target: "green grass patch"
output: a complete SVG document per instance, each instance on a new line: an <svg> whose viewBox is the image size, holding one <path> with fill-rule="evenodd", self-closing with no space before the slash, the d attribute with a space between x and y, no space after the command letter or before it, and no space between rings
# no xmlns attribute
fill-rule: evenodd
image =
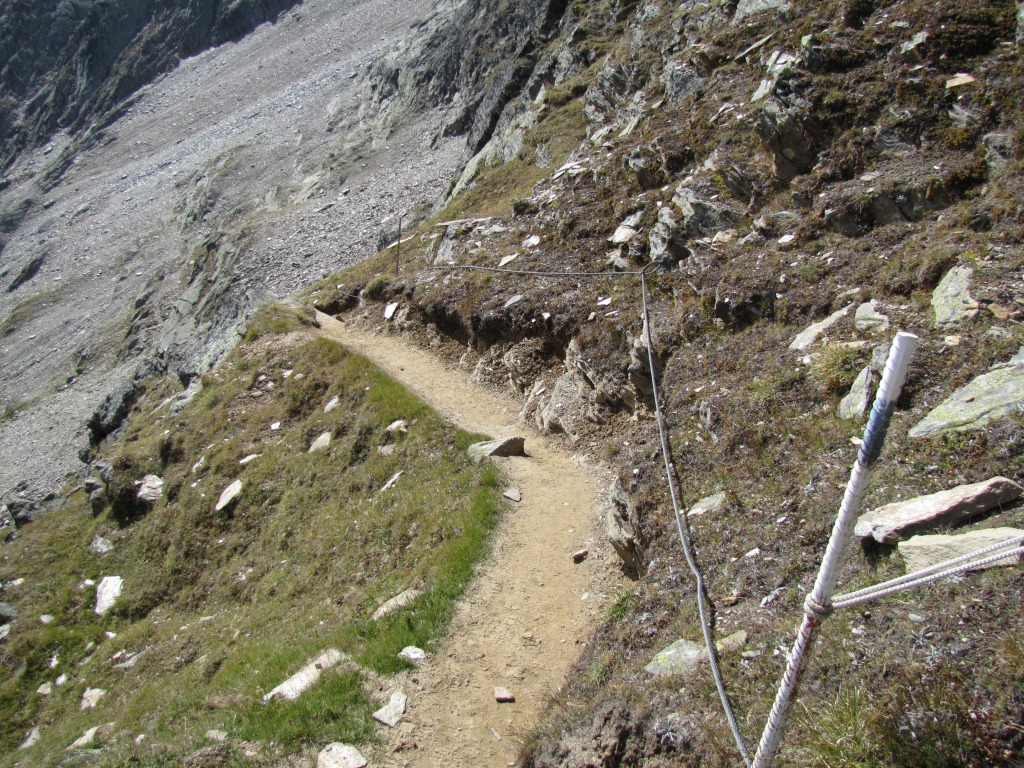
<svg viewBox="0 0 1024 768"><path fill-rule="evenodd" d="M143 394L123 435L101 450L113 469L107 489L110 506L94 517L85 492L73 493L67 507L21 529L0 563L0 581L25 580L3 594L19 614L1 654L7 675L0 687L0 765L12 765L16 758L44 766L62 761L65 748L89 727L114 722L113 732L96 738L108 764L168 765L208 743L204 735L210 729L290 755L335 740L366 742L374 737L370 714L378 705L364 692L358 666L341 665L295 702L262 704L262 696L326 648L337 648L376 673L391 674L407 667L396 655L407 644L435 651L475 565L485 553L499 510L499 478L494 466L470 463L464 448L479 437L454 428L366 360L330 341L291 332L306 326L293 311L274 307L251 321L249 338L219 370L204 377L204 388L189 407L172 416L166 402L174 387L154 382ZM94 614L96 582L109 574L124 578L124 592L107 616ZM150 507L134 500L135 483L147 473L162 477L164 496ZM409 587L423 592L411 605L381 620L370 618L381 603ZM214 508L221 491L236 478L244 483L240 498L220 512ZM79 710L86 687L107 690L95 710ZM29 751L16 748L37 724L43 738ZM89 550L96 535L114 545L106 556ZM324 432L331 436L329 447L310 454L310 443ZM45 682L53 686L49 697L35 693ZM403 473L391 489L381 490L398 471ZM55 616L51 624L39 623L42 613ZM402 419L405 428L387 428Z"/></svg>

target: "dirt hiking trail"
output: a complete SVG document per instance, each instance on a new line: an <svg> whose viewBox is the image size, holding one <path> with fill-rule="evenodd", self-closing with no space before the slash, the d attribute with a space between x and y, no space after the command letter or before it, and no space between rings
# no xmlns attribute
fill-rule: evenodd
<svg viewBox="0 0 1024 768"><path fill-rule="evenodd" d="M515 761L520 745L561 683L599 619L605 599L621 581L616 557L599 526L599 483L595 469L581 466L556 443L518 421L518 404L484 387L468 383L468 372L446 368L436 357L393 336L367 333L317 312L322 334L365 356L418 395L445 418L467 430L499 437L514 434L525 435L528 456L496 459L506 484L521 491L521 503L509 502L493 538L493 548L458 607L448 637L402 687L409 699L404 721L385 735L385 746L370 751L371 766L476 767L506 766ZM504 687L515 696L515 703L496 703L494 688ZM590 551L583 563L574 564L572 554L584 548Z"/></svg>

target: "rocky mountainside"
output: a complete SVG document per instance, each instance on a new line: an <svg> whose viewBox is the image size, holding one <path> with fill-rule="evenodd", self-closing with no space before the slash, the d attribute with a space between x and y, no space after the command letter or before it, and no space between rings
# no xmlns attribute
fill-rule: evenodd
<svg viewBox="0 0 1024 768"><path fill-rule="evenodd" d="M83 146L65 134L10 164L2 196L3 423L0 495L23 519L76 468L75 451L115 433L147 376L175 374L190 398L258 304L302 290L304 301L350 322L405 335L520 399L522 418L619 474L606 503L608 531L635 585L618 596L541 727L524 739L523 765L735 765L740 758L698 653L690 670L669 663L702 634L663 477L637 269L649 270L653 359L690 531L705 577L726 680L747 746L756 744L849 472L889 341L898 328L921 339L866 506L872 510L993 480L1005 491L896 529L887 518L868 525L840 580L850 590L905 573L919 534L983 535L1024 524L1020 500L1024 389L1024 165L1023 6L1011 0L829 0L498 2L319 3L311 1L254 35L195 57L138 94L127 111ZM1020 568L997 567L838 613L830 619L780 761L792 765L1022 765Z"/></svg>
<svg viewBox="0 0 1024 768"><path fill-rule="evenodd" d="M296 4L295 0L243 0L222 4L212 0L143 2L139 0L38 2L14 0L0 9L0 150L6 166L21 152L45 141L59 129L75 133L84 128L108 124L124 110L126 102L138 89L174 67L180 60L214 46L245 36L263 22L277 18L280 13Z"/></svg>

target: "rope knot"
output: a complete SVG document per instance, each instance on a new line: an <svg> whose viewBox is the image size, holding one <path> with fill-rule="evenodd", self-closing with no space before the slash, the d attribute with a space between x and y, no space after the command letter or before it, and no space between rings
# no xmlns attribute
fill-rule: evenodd
<svg viewBox="0 0 1024 768"><path fill-rule="evenodd" d="M816 601L811 593L806 597L804 606L805 614L808 618L817 620L820 623L834 612L834 607L831 600L826 600L823 604Z"/></svg>

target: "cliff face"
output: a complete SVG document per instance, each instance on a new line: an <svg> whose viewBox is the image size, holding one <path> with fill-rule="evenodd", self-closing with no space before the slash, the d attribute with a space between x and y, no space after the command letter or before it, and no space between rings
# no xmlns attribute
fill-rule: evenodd
<svg viewBox="0 0 1024 768"><path fill-rule="evenodd" d="M21 149L44 142L57 130L76 131L93 122L104 124L114 118L126 99L153 78L172 69L182 59L219 44L242 37L263 22L277 18L282 11L297 4L297 0L240 0L228 4L210 0L66 0L42 2L11 0L0 11L0 146L6 166Z"/></svg>

